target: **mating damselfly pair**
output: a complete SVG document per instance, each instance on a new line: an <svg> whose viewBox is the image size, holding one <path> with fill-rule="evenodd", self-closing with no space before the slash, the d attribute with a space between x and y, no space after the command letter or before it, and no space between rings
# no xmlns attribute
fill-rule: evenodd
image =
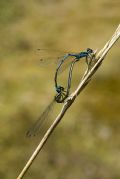
<svg viewBox="0 0 120 179"><path fill-rule="evenodd" d="M64 102L69 95L70 93L71 84L73 68L75 63L79 61L83 58L85 58L88 66L89 67L94 56L94 51L92 49L88 48L84 51L79 53L70 53L66 54L62 57L60 58L56 58L57 62L57 65L54 78L56 94L53 99L52 101L45 110L39 118L27 133L28 138L29 137L34 136L40 132L40 128L44 121L48 118L48 113L49 115L52 110L53 106L58 103L64 103ZM69 57L72 57L72 61L70 61L70 65L68 62L69 69L67 85L67 87L66 89L61 85L58 84L58 76L60 71L61 71L63 64L67 61ZM40 59L41 64L42 63L44 63L44 58ZM46 62L46 59L45 60Z"/></svg>

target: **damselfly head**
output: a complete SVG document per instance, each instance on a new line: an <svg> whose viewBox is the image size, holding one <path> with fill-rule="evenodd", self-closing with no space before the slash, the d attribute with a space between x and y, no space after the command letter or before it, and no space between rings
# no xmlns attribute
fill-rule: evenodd
<svg viewBox="0 0 120 179"><path fill-rule="evenodd" d="M88 48L87 47L87 52L90 54L95 52L91 49L89 48Z"/></svg>
<svg viewBox="0 0 120 179"><path fill-rule="evenodd" d="M62 93L60 92L64 91L64 87L60 86L59 85L56 89L57 94L58 93Z"/></svg>

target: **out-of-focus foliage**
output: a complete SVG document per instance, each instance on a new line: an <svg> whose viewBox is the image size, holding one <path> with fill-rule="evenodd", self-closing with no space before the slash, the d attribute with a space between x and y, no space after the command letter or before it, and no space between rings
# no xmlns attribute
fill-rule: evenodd
<svg viewBox="0 0 120 179"><path fill-rule="evenodd" d="M52 99L54 95L54 75L55 67L47 66L41 68L39 58L36 52L37 48L57 49L63 51L81 51L89 47L95 49L100 49L111 36L117 26L120 22L120 1L116 0L81 1L77 0L31 0L27 1L5 0L0 0L0 152L1 156L0 165L0 179L13 179L17 176L38 143L42 135L35 138L28 139L24 136L26 132ZM100 69L96 74L91 83L78 98L75 103L68 112L59 126L51 137L46 145L26 175L25 179L38 179L42 178L47 179L77 179L81 178L86 179L115 179L120 178L120 94L120 46L120 42L117 43L110 52ZM84 62L75 67L72 88L73 91L78 83L83 71L84 66ZM66 71L61 78L64 82L66 75ZM54 55L51 50L50 56ZM56 115L53 113L53 120Z"/></svg>

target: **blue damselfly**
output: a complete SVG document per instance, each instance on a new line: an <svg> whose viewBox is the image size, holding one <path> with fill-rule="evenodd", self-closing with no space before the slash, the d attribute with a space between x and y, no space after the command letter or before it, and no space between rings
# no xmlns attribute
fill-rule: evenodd
<svg viewBox="0 0 120 179"><path fill-rule="evenodd" d="M86 62L88 66L89 65L91 61L92 57L93 59L94 51L92 49L88 48L87 49L87 50L83 52L77 53L69 53L65 55L61 58L60 57L59 62L56 69L54 81L55 81L55 84L56 94L53 100L52 101L45 110L40 117L27 133L27 137L34 136L40 132L40 128L41 126L48 117L48 116L52 110L56 102L57 103L63 103L65 100L69 95L71 86L72 74L73 68L75 63L79 61L82 58L86 58ZM58 77L59 72L61 69L65 61L67 61L69 57L72 57L72 62L70 64L69 74L68 77L67 87L66 90L63 86L59 85L58 84L57 75ZM44 59L41 60L44 62Z"/></svg>

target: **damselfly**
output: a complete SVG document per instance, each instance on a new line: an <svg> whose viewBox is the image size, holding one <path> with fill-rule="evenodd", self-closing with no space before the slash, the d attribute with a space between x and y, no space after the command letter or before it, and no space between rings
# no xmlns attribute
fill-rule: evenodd
<svg viewBox="0 0 120 179"><path fill-rule="evenodd" d="M86 58L86 62L88 66L89 66L92 60L94 55L94 51L92 49L88 48L87 49L87 50L83 52L72 54L74 53L69 53L64 56L64 58L62 58L58 64L58 66L55 73L55 79L54 77L55 83L56 92L59 93L60 89L62 89L61 100L57 101L58 103L62 102L60 103L64 102L64 101L68 96L70 91L71 83L72 75L73 67L76 62L80 61L80 59L85 57ZM60 70L61 70L62 67L65 61L67 61L68 56L69 57L73 57L73 59L70 66L68 80L66 91L62 86L58 85L58 77L57 79Z"/></svg>
<svg viewBox="0 0 120 179"><path fill-rule="evenodd" d="M85 57L86 58L86 62L88 66L89 64L89 59L92 59L92 55L94 55L94 51L92 49L88 48L87 49L85 52L75 53L76 54L70 53L66 54L59 62L55 73L55 79L54 77L55 82L55 86L56 90L57 93L52 101L45 110L40 117L28 132L27 131L27 136L30 137L30 136L34 136L40 132L40 128L41 126L48 117L48 113L49 115L50 113L51 112L53 108L55 103L63 103L65 100L69 95L71 86L72 74L74 64L80 60L80 59ZM60 70L62 67L62 66L67 59L69 57L73 57L73 59L70 65L69 73L68 78L67 87L66 91L65 88L62 86L58 85L57 78L58 75Z"/></svg>
<svg viewBox="0 0 120 179"><path fill-rule="evenodd" d="M89 48L87 48L87 50L82 52L76 53L66 53L65 51L63 56L63 52L57 50L53 50L53 52L49 50L40 48L41 49L37 49L37 54L39 61L40 66L53 65L55 65L56 68L56 64L59 68L58 73L59 74L67 68L73 60L73 58L76 59L80 60L80 59L84 57L86 58L86 62L88 63L87 58L88 60L88 56L90 57L92 53L93 55L93 50ZM61 64L62 62L62 66Z"/></svg>

